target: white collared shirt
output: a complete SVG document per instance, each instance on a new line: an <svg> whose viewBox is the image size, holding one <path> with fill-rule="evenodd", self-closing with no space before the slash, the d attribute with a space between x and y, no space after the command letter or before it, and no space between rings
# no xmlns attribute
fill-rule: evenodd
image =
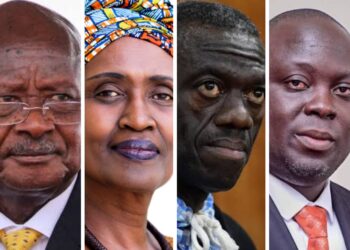
<svg viewBox="0 0 350 250"><path fill-rule="evenodd" d="M75 176L72 182L66 190L43 206L40 210L36 213L27 221L23 224L17 224L5 216L4 214L0 213L0 228L7 232L18 230L25 228L29 228L34 229L42 234L42 235L36 244L32 248L31 250L44 250L46 247L57 222L60 216L63 211L70 196L75 183L78 176ZM5 250L4 245L0 242L0 250Z"/></svg>
<svg viewBox="0 0 350 250"><path fill-rule="evenodd" d="M342 234L337 218L332 206L332 200L330 188L330 182L328 181L324 189L318 199L314 202L307 200L304 196L284 182L270 174L270 195L285 222L290 233L296 245L299 250L307 250L308 237L302 229L293 218L304 206L308 205L315 206L319 206L327 210L327 227L329 247L330 250L346 250L346 246Z"/></svg>

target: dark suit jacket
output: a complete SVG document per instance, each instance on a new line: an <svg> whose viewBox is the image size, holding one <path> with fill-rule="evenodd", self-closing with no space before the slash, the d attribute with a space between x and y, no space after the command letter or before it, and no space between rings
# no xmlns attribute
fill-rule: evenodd
<svg viewBox="0 0 350 250"><path fill-rule="evenodd" d="M270 197L270 250L298 250L289 231L284 221L272 199ZM337 217L345 242L347 249L350 249L350 192L342 187L332 182L331 183L331 191L333 208Z"/></svg>
<svg viewBox="0 0 350 250"><path fill-rule="evenodd" d="M234 239L239 247L239 250L255 250L255 247L252 241L245 231L241 228L239 224L233 220L219 209L219 208L214 205L216 219L219 221L223 229L228 232L230 236Z"/></svg>
<svg viewBox="0 0 350 250"><path fill-rule="evenodd" d="M47 246L46 250L81 250L81 205L80 174L77 179L74 187L66 205L60 217L50 238Z"/></svg>

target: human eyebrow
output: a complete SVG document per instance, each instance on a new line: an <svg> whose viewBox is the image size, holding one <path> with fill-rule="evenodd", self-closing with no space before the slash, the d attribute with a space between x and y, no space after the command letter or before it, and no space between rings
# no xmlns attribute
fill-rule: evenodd
<svg viewBox="0 0 350 250"><path fill-rule="evenodd" d="M345 70L344 72L339 72L337 78L339 79L338 81L342 82L346 81L344 82L349 82L350 80L350 71Z"/></svg>
<svg viewBox="0 0 350 250"><path fill-rule="evenodd" d="M306 70L307 72L312 73L316 72L316 69L311 65L307 63L296 63L297 66L301 68Z"/></svg>
<svg viewBox="0 0 350 250"><path fill-rule="evenodd" d="M211 75L216 77L221 78L220 76L225 75L225 74L227 71L227 69L223 69L222 67L215 65L206 65L204 66L200 66L192 72L191 76L189 77L194 79L199 78L203 76Z"/></svg>
<svg viewBox="0 0 350 250"><path fill-rule="evenodd" d="M95 75L94 75L88 78L87 80L99 79L100 78L115 78L120 80L125 78L126 77L122 74L114 72L106 72L102 73L99 74Z"/></svg>
<svg viewBox="0 0 350 250"><path fill-rule="evenodd" d="M20 81L13 82L0 79L0 87L1 85L0 91L3 92L11 92L24 91L26 88L26 84L23 82L18 82Z"/></svg>
<svg viewBox="0 0 350 250"><path fill-rule="evenodd" d="M74 79L54 79L54 78L52 79L39 81L38 85L37 85L39 89L51 91L54 91L60 89L79 89L79 81L75 81Z"/></svg>
<svg viewBox="0 0 350 250"><path fill-rule="evenodd" d="M162 81L173 81L173 78L169 76L161 75L155 75L153 76L152 76L148 79L151 81L159 81L157 82Z"/></svg>

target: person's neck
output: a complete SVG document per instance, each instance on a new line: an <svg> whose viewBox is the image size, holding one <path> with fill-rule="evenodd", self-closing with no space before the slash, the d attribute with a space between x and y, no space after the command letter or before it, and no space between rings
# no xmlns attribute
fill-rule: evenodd
<svg viewBox="0 0 350 250"><path fill-rule="evenodd" d="M187 206L191 207L194 212L196 212L200 210L203 206L205 200L208 196L209 193L206 192L196 188L180 183L179 182L178 189L178 194L179 198L183 200L186 204Z"/></svg>
<svg viewBox="0 0 350 250"><path fill-rule="evenodd" d="M57 196L60 192L54 190L28 191L21 191L9 189L4 187L0 187L0 212L17 224L24 224L28 220L49 201Z"/></svg>
<svg viewBox="0 0 350 250"><path fill-rule="evenodd" d="M295 177L291 179L285 178L283 176L276 173L270 171L270 174L274 176L274 177L287 184L294 189L304 196L306 199L313 202L316 201L324 189L326 185L328 180L326 179L322 181L320 181L311 185L311 180L307 182L306 180L302 181L298 180L297 182ZM270 169L272 169L271 165L270 164Z"/></svg>
<svg viewBox="0 0 350 250"><path fill-rule="evenodd" d="M311 187L298 186L289 184L293 187L293 188L303 195L306 199L313 202L316 201L324 189L326 185L327 181L323 181L325 182L318 183L318 184Z"/></svg>
<svg viewBox="0 0 350 250"><path fill-rule="evenodd" d="M158 249L159 245L153 236L147 230L147 211L153 192L147 193L136 193L109 186L104 186L86 177L86 224L88 228L97 239L108 249Z"/></svg>

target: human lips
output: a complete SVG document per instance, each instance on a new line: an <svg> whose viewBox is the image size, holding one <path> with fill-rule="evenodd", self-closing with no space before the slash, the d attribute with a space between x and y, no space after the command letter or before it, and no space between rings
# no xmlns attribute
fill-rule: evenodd
<svg viewBox="0 0 350 250"><path fill-rule="evenodd" d="M135 160L149 160L153 159L158 156L159 152L158 148L155 144L148 140L138 139L134 140L128 140L112 145L112 150L113 150L124 157L128 159Z"/></svg>
<svg viewBox="0 0 350 250"><path fill-rule="evenodd" d="M210 153L215 155L220 158L225 159L237 161L243 160L247 157L247 153L246 151L247 147L245 142L241 140L222 139L218 139L209 143L203 147L204 149Z"/></svg>
<svg viewBox="0 0 350 250"><path fill-rule="evenodd" d="M34 145L30 147L23 146L16 146L10 149L8 155L11 158L15 160L23 165L34 164L39 164L47 162L51 160L56 157L59 153L58 153L56 148L53 144L49 143L45 144L47 145L42 144L38 146Z"/></svg>
<svg viewBox="0 0 350 250"><path fill-rule="evenodd" d="M47 162L51 160L58 155L52 154L45 154L41 155L14 155L10 157L14 159L18 162L24 164L22 165L33 164L39 164Z"/></svg>
<svg viewBox="0 0 350 250"><path fill-rule="evenodd" d="M315 151L326 151L330 149L333 145L335 140L333 136L329 132L325 131L317 130L307 130L296 133L296 137L299 142L305 147L310 150Z"/></svg>

